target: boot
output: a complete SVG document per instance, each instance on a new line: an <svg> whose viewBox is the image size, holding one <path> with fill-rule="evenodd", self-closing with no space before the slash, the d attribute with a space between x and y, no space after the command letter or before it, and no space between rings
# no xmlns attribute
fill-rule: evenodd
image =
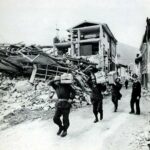
<svg viewBox="0 0 150 150"><path fill-rule="evenodd" d="M117 106L115 106L114 111L115 112L117 112Z"/></svg>
<svg viewBox="0 0 150 150"><path fill-rule="evenodd" d="M63 130L63 126L58 128L60 129L58 130L57 135L60 135Z"/></svg>
<svg viewBox="0 0 150 150"><path fill-rule="evenodd" d="M96 117L94 121L94 123L98 122L98 118Z"/></svg>
<svg viewBox="0 0 150 150"><path fill-rule="evenodd" d="M61 135L61 137L65 137L67 135L67 131L65 130L64 129Z"/></svg>
<svg viewBox="0 0 150 150"><path fill-rule="evenodd" d="M132 111L130 112L128 113L130 114L134 114L136 112Z"/></svg>
<svg viewBox="0 0 150 150"><path fill-rule="evenodd" d="M140 112L136 112L136 115L140 115Z"/></svg>

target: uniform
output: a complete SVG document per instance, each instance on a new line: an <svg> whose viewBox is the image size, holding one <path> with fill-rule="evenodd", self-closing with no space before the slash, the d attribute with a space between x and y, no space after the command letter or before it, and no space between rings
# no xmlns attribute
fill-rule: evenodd
<svg viewBox="0 0 150 150"><path fill-rule="evenodd" d="M140 104L141 90L141 86L140 82L136 80L136 81L133 82L132 89L131 99L130 103L131 111L130 113L134 113L135 112L134 109L134 104L136 104L136 114L140 114L140 106L139 102Z"/></svg>
<svg viewBox="0 0 150 150"><path fill-rule="evenodd" d="M115 82L115 84L112 84L112 101L114 105L114 112L116 112L118 108L118 100L121 99L122 95L121 95L120 91L122 87L122 86L119 82Z"/></svg>
<svg viewBox="0 0 150 150"><path fill-rule="evenodd" d="M103 118L103 96L101 92L106 90L106 86L103 84L96 84L96 80L93 76L93 80L91 77L88 82L88 83L92 91L91 96L91 101L93 105L93 112L95 116L95 121L94 121L95 123L98 122L98 113L100 113L100 120L104 119ZM94 82L91 81L94 80Z"/></svg>
<svg viewBox="0 0 150 150"><path fill-rule="evenodd" d="M59 127L59 131L58 129L57 135L60 135L61 134L62 138L64 136L66 136L67 132L67 130L70 124L69 121L69 116L71 105L71 103L67 100L72 99L75 97L75 90L70 86L72 85L64 84L60 84L60 83L56 85L55 82L56 81L53 81L48 84L51 85L55 90L58 98L58 102L56 104L56 109L55 114L53 118L54 123L58 125ZM60 117L63 116L63 121L61 121ZM61 133L63 131L62 135Z"/></svg>

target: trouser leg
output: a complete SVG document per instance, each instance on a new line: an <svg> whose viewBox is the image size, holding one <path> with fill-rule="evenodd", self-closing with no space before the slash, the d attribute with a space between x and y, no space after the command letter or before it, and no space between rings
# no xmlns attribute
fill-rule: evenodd
<svg viewBox="0 0 150 150"><path fill-rule="evenodd" d="M103 118L103 100L100 100L98 104L98 111L100 114L100 120L104 119Z"/></svg>
<svg viewBox="0 0 150 150"><path fill-rule="evenodd" d="M67 130L70 124L69 120L70 108L66 108L68 109L63 109L63 121L64 131L68 131Z"/></svg>
<svg viewBox="0 0 150 150"><path fill-rule="evenodd" d="M130 102L131 112L132 113L136 112L134 110L134 99L132 98Z"/></svg>
<svg viewBox="0 0 150 150"><path fill-rule="evenodd" d="M138 100L136 100L136 114L140 114L140 106L139 105L140 101Z"/></svg>
<svg viewBox="0 0 150 150"><path fill-rule="evenodd" d="M117 111L118 107L118 99L116 99L115 106L115 111Z"/></svg>
<svg viewBox="0 0 150 150"><path fill-rule="evenodd" d="M95 102L93 104L93 112L96 120L98 121L98 104L99 103Z"/></svg>
<svg viewBox="0 0 150 150"><path fill-rule="evenodd" d="M112 101L115 107L115 97L113 95L112 100Z"/></svg>
<svg viewBox="0 0 150 150"><path fill-rule="evenodd" d="M114 95L112 98L112 101L114 105L114 112L116 112L118 107L118 101L116 97Z"/></svg>
<svg viewBox="0 0 150 150"><path fill-rule="evenodd" d="M53 119L54 123L56 124L61 128L62 127L62 123L60 118L62 114L62 112L60 108L56 108L56 109Z"/></svg>

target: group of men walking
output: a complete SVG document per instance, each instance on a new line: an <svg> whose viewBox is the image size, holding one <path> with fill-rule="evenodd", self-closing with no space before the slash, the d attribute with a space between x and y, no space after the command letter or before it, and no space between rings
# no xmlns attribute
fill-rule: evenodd
<svg viewBox="0 0 150 150"><path fill-rule="evenodd" d="M50 85L55 89L58 99L58 100L56 104L56 110L53 119L54 123L58 125L59 129L57 133L57 135L61 135L59 136L64 137L67 135L67 130L70 124L69 121L69 117L71 106L75 97L76 93L75 89L70 85L72 84L62 84L60 81L60 76L57 76L53 79L55 80L50 81L49 85ZM106 89L106 85L103 83L101 83L97 84L95 75L93 74L95 73L90 72L90 76L88 80L87 79L87 83L91 89L91 97L90 95L92 106L93 104L93 113L95 118L94 123L97 123L98 121L103 119L103 98L102 91L103 93ZM136 114L139 115L140 113L140 108L139 103L140 105L141 89L141 85L139 81L137 80L138 76L135 74L133 74L133 81L131 99L130 104L131 110L130 114L135 113L134 106L135 103L136 105ZM118 100L120 100L122 96L122 95L120 92L122 85L120 79L121 78L116 78L113 84L111 84L112 90L112 101L114 105L114 112L117 112L118 106ZM61 119L61 115L62 117L62 122Z"/></svg>

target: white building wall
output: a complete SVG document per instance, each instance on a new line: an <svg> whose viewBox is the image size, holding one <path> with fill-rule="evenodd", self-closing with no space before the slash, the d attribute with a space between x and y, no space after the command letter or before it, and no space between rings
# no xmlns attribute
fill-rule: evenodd
<svg viewBox="0 0 150 150"><path fill-rule="evenodd" d="M109 47L108 36L106 32L105 33L105 37L102 36L102 44L106 45L105 46L105 51L109 52L108 51Z"/></svg>
<svg viewBox="0 0 150 150"><path fill-rule="evenodd" d="M97 66L102 67L104 66L103 51L103 45L102 47L103 41L103 37L102 39L103 35L103 32L102 25L100 25L100 29L99 38L100 38L99 45L99 56L98 56L100 60L100 64Z"/></svg>
<svg viewBox="0 0 150 150"><path fill-rule="evenodd" d="M110 46L108 40L108 36L106 32L104 31L103 30L102 28L101 40L102 40L101 44L102 46L102 50L104 50L104 48L107 53L107 57L105 59L105 64L108 68L108 51L110 50ZM103 34L103 32L104 32L104 33Z"/></svg>

